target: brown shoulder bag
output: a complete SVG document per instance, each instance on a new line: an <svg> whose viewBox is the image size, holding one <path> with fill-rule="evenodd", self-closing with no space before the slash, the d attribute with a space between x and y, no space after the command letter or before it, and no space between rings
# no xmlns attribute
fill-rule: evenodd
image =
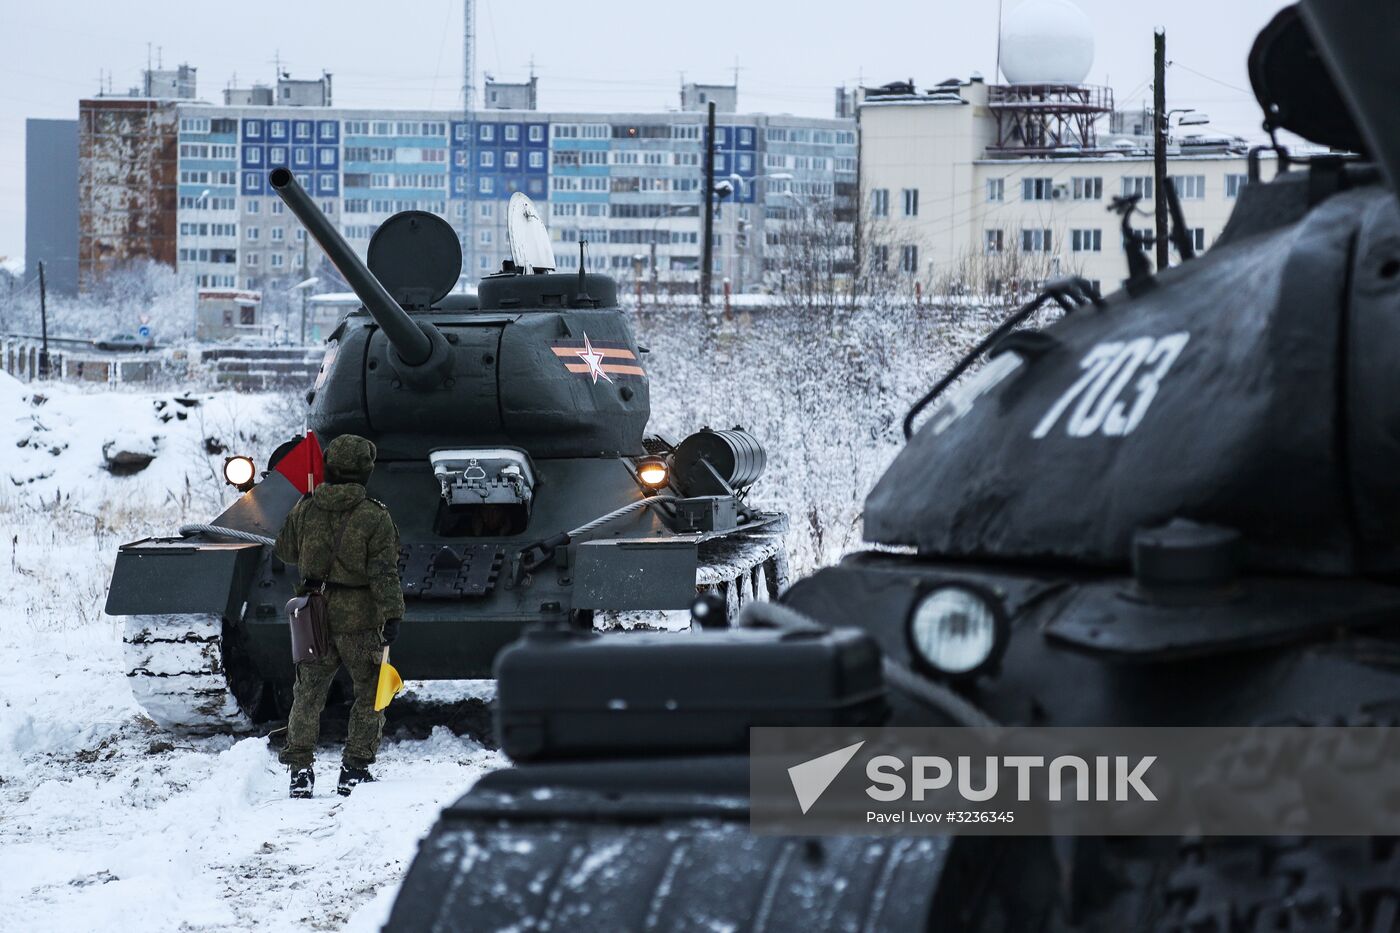
<svg viewBox="0 0 1400 933"><path fill-rule="evenodd" d="M338 532L332 551L330 565L322 576L320 586L310 592L293 598L285 605L290 628L292 661L296 664L325 657L330 652L330 639L328 613L328 603L325 593L327 586L326 579L333 570L343 538L353 515L353 508Z"/></svg>

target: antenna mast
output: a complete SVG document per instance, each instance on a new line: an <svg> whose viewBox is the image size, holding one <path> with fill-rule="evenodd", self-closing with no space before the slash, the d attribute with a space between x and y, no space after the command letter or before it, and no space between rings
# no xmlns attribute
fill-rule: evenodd
<svg viewBox="0 0 1400 933"><path fill-rule="evenodd" d="M474 109L474 97L475 93L474 76L474 42L475 38L474 19L474 5L473 0L464 0L464 20L463 53L464 76L463 83L463 109L468 118Z"/></svg>

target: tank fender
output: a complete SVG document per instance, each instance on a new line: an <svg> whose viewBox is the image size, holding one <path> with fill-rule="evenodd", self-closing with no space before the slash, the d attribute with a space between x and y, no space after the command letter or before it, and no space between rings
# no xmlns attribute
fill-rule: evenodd
<svg viewBox="0 0 1400 933"><path fill-rule="evenodd" d="M118 554L105 608L108 615L136 615L214 613L229 619L239 619L259 562L262 545L242 542L198 542L187 539L149 538L122 546Z"/></svg>

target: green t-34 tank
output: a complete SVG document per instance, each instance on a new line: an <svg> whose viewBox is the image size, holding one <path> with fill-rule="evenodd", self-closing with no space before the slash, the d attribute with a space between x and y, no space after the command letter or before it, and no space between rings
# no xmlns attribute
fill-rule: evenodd
<svg viewBox="0 0 1400 933"><path fill-rule="evenodd" d="M743 430L702 430L676 444L646 432L650 409L645 359L606 276L557 273L547 232L528 199L517 193L510 204L511 261L480 282L476 303L452 292L461 271L461 253L455 231L436 215L414 211L397 214L376 231L363 264L286 169L275 169L270 182L364 303L332 335L309 401L308 425L320 443L349 432L374 440L379 459L367 492L387 505L401 533L400 569L407 610L394 661L408 679L488 678L496 653L532 622L604 628L687 624L696 594L711 593L727 622L745 602L770 598L785 584L784 515L749 508L744 497L763 471L763 448ZM294 675L284 608L301 576L274 556L269 542L308 484L304 471L274 469L303 441L297 438L275 451L261 475L245 460L231 463L226 476L246 491L208 524L184 525L179 536L140 540L120 548L105 611L125 618L129 681L148 714L164 727L192 731L238 730L281 716Z"/></svg>

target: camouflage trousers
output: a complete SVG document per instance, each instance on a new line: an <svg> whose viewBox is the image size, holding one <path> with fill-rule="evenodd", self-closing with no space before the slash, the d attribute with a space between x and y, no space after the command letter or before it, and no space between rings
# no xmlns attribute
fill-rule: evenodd
<svg viewBox="0 0 1400 933"><path fill-rule="evenodd" d="M350 675L354 689L354 701L349 715L348 732L343 758L345 764L352 767L364 767L375 761L384 722L384 714L373 710L382 650L379 630L363 632L331 632L331 651L322 659L298 664L291 712L288 719L286 743L279 756L281 762L293 767L306 767L312 764L320 730L320 720L331 684L339 668L344 665Z"/></svg>

